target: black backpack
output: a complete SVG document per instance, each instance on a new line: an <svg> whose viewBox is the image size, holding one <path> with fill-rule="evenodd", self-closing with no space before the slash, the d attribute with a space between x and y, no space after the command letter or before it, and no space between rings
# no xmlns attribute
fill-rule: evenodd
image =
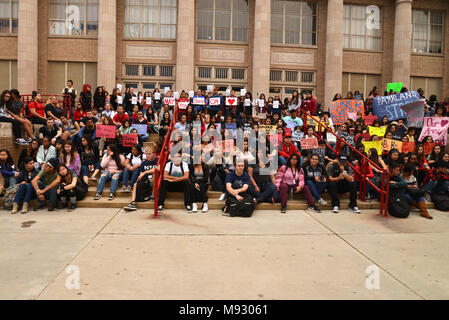
<svg viewBox="0 0 449 320"><path fill-rule="evenodd" d="M144 202L149 200L151 196L152 192L152 186L151 181L146 177L148 176L144 176L141 180L137 182L136 193L136 202Z"/></svg>
<svg viewBox="0 0 449 320"><path fill-rule="evenodd" d="M233 197L227 199L226 202L225 212L229 212L230 216L233 217L237 216L242 217L251 217L253 212L255 208L255 203L251 196L244 196L244 198L240 201L239 201Z"/></svg>
<svg viewBox="0 0 449 320"><path fill-rule="evenodd" d="M435 209L439 210L440 211L449 211L449 195L445 194L440 194L434 193L436 194L431 194L431 198L434 204Z"/></svg>
<svg viewBox="0 0 449 320"><path fill-rule="evenodd" d="M390 191L389 199L388 204L388 211L390 215L395 217L398 218L407 218L409 215L410 211L410 207L407 200L404 195L403 189L402 188L398 189L391 188Z"/></svg>

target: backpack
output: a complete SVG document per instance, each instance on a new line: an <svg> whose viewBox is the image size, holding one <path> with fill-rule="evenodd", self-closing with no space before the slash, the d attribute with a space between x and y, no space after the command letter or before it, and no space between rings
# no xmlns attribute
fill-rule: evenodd
<svg viewBox="0 0 449 320"><path fill-rule="evenodd" d="M173 165L174 165L173 162L170 162L169 175L171 176ZM183 164L181 161L180 166L180 168L183 176L184 174Z"/></svg>
<svg viewBox="0 0 449 320"><path fill-rule="evenodd" d="M13 206L15 196L19 188L20 184L16 184L9 187L5 190L4 200L3 201L4 209L7 210L11 210Z"/></svg>
<svg viewBox="0 0 449 320"><path fill-rule="evenodd" d="M440 211L449 211L449 195L445 194L439 194L433 193L435 194L431 194L431 198L434 204L435 209L439 210Z"/></svg>
<svg viewBox="0 0 449 320"><path fill-rule="evenodd" d="M409 215L410 211L410 207L407 200L404 195L402 187L401 189L390 189L390 193L388 203L388 211L390 215L395 217L398 218L407 218Z"/></svg>
<svg viewBox="0 0 449 320"><path fill-rule="evenodd" d="M141 180L137 182L136 191L136 202L144 202L149 200L151 196L152 192L152 186L151 181L146 177L148 176L144 176Z"/></svg>
<svg viewBox="0 0 449 320"><path fill-rule="evenodd" d="M241 201L239 201L233 197L227 199L226 201L225 212L229 212L230 216L233 217L237 216L242 217L251 217L253 212L255 208L255 203L251 196L246 195Z"/></svg>

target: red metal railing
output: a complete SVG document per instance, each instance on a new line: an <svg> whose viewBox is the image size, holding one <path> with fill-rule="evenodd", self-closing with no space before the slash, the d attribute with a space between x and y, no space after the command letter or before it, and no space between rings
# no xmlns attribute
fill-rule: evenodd
<svg viewBox="0 0 449 320"><path fill-rule="evenodd" d="M52 94L54 95L46 94L41 94L41 98L40 103L41 103L45 106L46 105L48 100L52 97L56 97L57 101L57 103L62 105L63 107L65 117L66 116L70 119L72 118L71 101L72 99L70 95L62 94ZM30 94L24 94L26 95L21 95L21 98L24 105L25 108L27 104L32 101L32 95Z"/></svg>
<svg viewBox="0 0 449 320"><path fill-rule="evenodd" d="M153 190L154 188L154 213L153 217L156 218L158 217L158 206L159 190L163 177L164 168L170 152L169 147L170 140L174 127L175 123L178 122L178 107L176 103L170 125L168 129L162 146L157 165L155 170L154 175L155 176Z"/></svg>
<svg viewBox="0 0 449 320"><path fill-rule="evenodd" d="M359 199L366 202L366 197L367 183L380 194L380 210L379 214L382 216L387 217L388 207L390 171L382 168L365 156L327 127L320 122L320 120L301 108L301 112L303 116L304 127L304 131L307 132L307 117L309 117L315 121L318 125L318 131L314 134L318 139L322 139L323 132L333 134L337 140L335 149L328 144L327 139L325 139L326 146L332 150L338 158L341 152L342 144L347 146L354 152L359 155L360 161L358 162L359 170L349 161L346 163L359 175L360 181ZM367 176L369 171L368 166L371 165L382 173L382 177L381 188L375 185Z"/></svg>

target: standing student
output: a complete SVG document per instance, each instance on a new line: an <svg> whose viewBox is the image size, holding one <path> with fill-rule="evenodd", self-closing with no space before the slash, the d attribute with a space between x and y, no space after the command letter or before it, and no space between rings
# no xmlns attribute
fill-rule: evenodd
<svg viewBox="0 0 449 320"><path fill-rule="evenodd" d="M82 110L86 112L91 110L92 95L91 88L90 84L84 84L83 86L83 90L80 94L79 102L80 102L82 109Z"/></svg>
<svg viewBox="0 0 449 320"><path fill-rule="evenodd" d="M105 169L100 178L100 180L97 186L97 191L94 200L98 200L101 199L103 190L105 185L107 181L111 180L110 192L108 200L113 200L115 197L115 193L119 183L121 177L122 177L125 161L125 157L121 154L120 154L118 146L114 144L107 145L107 151L103 158L101 162L101 167Z"/></svg>
<svg viewBox="0 0 449 320"><path fill-rule="evenodd" d="M18 212L20 204L22 204L22 208L21 213L24 214L28 212L29 202L37 196L31 182L37 175L40 171L34 167L34 160L30 157L26 157L23 161L24 169L20 173L17 179L17 183L20 184L14 199L13 208L10 214L14 214Z"/></svg>
<svg viewBox="0 0 449 320"><path fill-rule="evenodd" d="M56 205L57 197L57 191L56 193L57 186L60 182L60 178L57 171L58 164L57 159L53 158L46 161L43 165L43 167L37 176L34 177L31 183L36 193L38 200L38 205L33 211L37 211L41 209L45 206L45 200L48 200L48 211L54 211Z"/></svg>
<svg viewBox="0 0 449 320"><path fill-rule="evenodd" d="M67 86L63 91L65 103L69 105L71 110L72 115L73 114L75 106L75 101L77 94L76 90L73 86L73 82L72 80L68 80L67 82Z"/></svg>

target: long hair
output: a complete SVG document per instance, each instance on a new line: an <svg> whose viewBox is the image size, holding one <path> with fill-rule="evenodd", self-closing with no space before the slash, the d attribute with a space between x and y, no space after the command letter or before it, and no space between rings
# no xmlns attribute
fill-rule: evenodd
<svg viewBox="0 0 449 320"><path fill-rule="evenodd" d="M87 88L90 88L91 90L91 88L90 84L85 84L84 83L82 92L87 93L88 92Z"/></svg>
<svg viewBox="0 0 449 320"><path fill-rule="evenodd" d="M71 183L72 179L72 174L70 169L64 164L60 164L58 167L58 175L60 175L59 172L60 168L63 167L67 170L67 174L63 177L61 175L61 179L65 184Z"/></svg>
<svg viewBox="0 0 449 320"><path fill-rule="evenodd" d="M70 165L73 165L75 160L75 157L77 153L73 144L71 141L66 141L63 145L63 147L61 153L63 163L65 163L67 160L67 156L70 154ZM66 145L70 145L71 146L71 150L70 153L68 153L66 152L65 147Z"/></svg>
<svg viewBox="0 0 449 320"><path fill-rule="evenodd" d="M27 156L32 157L34 159L36 158L37 154L38 151L40 146L40 142L39 139L35 138L33 139L32 139L31 143L27 146L26 150ZM37 142L38 146L34 151L32 148L32 144L33 142Z"/></svg>
<svg viewBox="0 0 449 320"><path fill-rule="evenodd" d="M0 103L1 105L6 104L6 107L9 107L11 105L12 101L12 96L10 91L9 90L5 90L1 93L0 98ZM5 102L5 95L8 94L10 95L10 97L9 101Z"/></svg>
<svg viewBox="0 0 449 320"><path fill-rule="evenodd" d="M380 166L379 157L378 152L376 148L372 148L369 150L371 154L369 158L369 160L370 160L376 164L376 165Z"/></svg>
<svg viewBox="0 0 449 320"><path fill-rule="evenodd" d="M300 156L296 153L292 153L294 154L290 155L289 159L288 159L286 164L287 168L290 168L291 170L291 160L293 157L297 157L298 162L296 166L295 170L300 170Z"/></svg>
<svg viewBox="0 0 449 320"><path fill-rule="evenodd" d="M108 147L113 153L112 158L116 163L116 164L119 169L119 170L123 170L124 167L123 166L121 162L122 162L120 156L120 152L118 146L115 144L109 144Z"/></svg>
<svg viewBox="0 0 449 320"><path fill-rule="evenodd" d="M2 149L1 151L0 149L0 153L5 152L7 154L7 158L4 163L5 164L9 166L13 166L14 164L13 158L12 157L10 153L7 149Z"/></svg>

